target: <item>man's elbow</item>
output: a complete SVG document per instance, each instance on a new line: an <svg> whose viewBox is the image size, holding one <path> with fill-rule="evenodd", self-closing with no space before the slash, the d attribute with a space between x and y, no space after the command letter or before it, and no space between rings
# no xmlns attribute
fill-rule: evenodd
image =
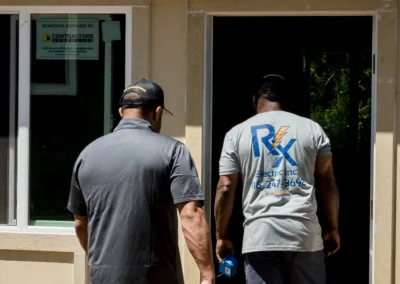
<svg viewBox="0 0 400 284"><path fill-rule="evenodd" d="M75 224L75 231L77 235L81 235L86 233L87 231L87 226L86 226L82 224Z"/></svg>
<svg viewBox="0 0 400 284"><path fill-rule="evenodd" d="M76 234L79 236L86 235L87 233L88 228L88 224L87 217L76 217L75 215L75 220L74 225Z"/></svg>
<svg viewBox="0 0 400 284"><path fill-rule="evenodd" d="M334 177L333 173L326 173L322 174L318 174L316 177L318 182L322 185L329 185L333 183L331 182L335 182L335 175Z"/></svg>
<svg viewBox="0 0 400 284"><path fill-rule="evenodd" d="M228 194L234 190L236 186L238 178L239 178L239 173L237 173L235 174L220 176L220 178L217 187L217 194L224 194L224 195Z"/></svg>
<svg viewBox="0 0 400 284"><path fill-rule="evenodd" d="M202 220L205 214L201 207L197 207L195 208L184 208L180 213L181 220L190 221L197 221Z"/></svg>
<svg viewBox="0 0 400 284"><path fill-rule="evenodd" d="M231 179L227 178L221 178L218 184L217 189L217 194L221 194L225 195L229 193L233 186Z"/></svg>

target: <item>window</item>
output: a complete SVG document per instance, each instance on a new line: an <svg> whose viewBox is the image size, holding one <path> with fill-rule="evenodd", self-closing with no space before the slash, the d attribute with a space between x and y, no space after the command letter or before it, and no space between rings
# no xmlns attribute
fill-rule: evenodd
<svg viewBox="0 0 400 284"><path fill-rule="evenodd" d="M125 40L125 15L47 15L33 14L31 24L31 63L30 154L30 221L32 225L55 225L64 225L63 221L73 221L73 216L66 208L69 192L72 169L76 159L85 146L97 138L110 132L115 124L112 110L116 109L119 96L124 87Z"/></svg>
<svg viewBox="0 0 400 284"><path fill-rule="evenodd" d="M132 7L39 7L16 7L8 13L3 9L0 15L0 23L5 34L0 40L0 82L3 88L0 102L0 231L57 232L73 232L70 228L61 227L72 227L73 216L66 208L68 199L73 165L80 152L91 142L97 138L112 131L119 121L118 104L120 94L131 78L131 55ZM47 229L43 227L58 227Z"/></svg>

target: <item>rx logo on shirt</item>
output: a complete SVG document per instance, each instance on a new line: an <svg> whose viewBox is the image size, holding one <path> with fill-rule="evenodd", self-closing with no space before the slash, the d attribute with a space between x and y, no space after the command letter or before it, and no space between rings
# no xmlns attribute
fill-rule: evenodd
<svg viewBox="0 0 400 284"><path fill-rule="evenodd" d="M284 158L293 166L298 166L294 159L290 156L288 152L297 140L295 139L290 139L286 145L282 145L282 139L286 134L289 126L282 126L276 132L275 129L272 125L268 124L264 124L262 125L251 126L251 128L253 151L255 157L260 157L260 147L259 143L258 130L267 129L269 133L265 136L261 137L261 141L264 146L269 150L269 155L280 156L273 165L273 169L279 167L281 163Z"/></svg>

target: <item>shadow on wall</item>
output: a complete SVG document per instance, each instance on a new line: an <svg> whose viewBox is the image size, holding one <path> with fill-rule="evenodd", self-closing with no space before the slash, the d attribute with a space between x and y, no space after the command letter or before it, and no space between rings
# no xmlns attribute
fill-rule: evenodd
<svg viewBox="0 0 400 284"><path fill-rule="evenodd" d="M58 253L52 252L20 251L0 251L0 261L11 261L16 262L20 261L29 262L38 262L59 263L70 263L70 264L74 263L74 253Z"/></svg>

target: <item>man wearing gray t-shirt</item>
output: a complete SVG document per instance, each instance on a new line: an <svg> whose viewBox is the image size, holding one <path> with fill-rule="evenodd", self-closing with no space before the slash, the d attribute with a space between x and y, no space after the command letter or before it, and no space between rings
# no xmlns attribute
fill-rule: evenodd
<svg viewBox="0 0 400 284"><path fill-rule="evenodd" d="M340 247L340 239L338 227L339 196L333 171L330 141L319 124L309 119L284 111L287 100L287 87L284 78L279 75L267 75L263 84L257 91L253 100L257 114L246 121L234 127L226 134L220 160L220 178L217 188L215 207L217 242L216 253L219 261L223 262L222 258L227 251L233 253L233 246L227 234L228 225L234 203L235 188L240 177L243 181L242 204L244 216L244 235L242 252L245 256L246 282L252 284L258 283L273 284L322 284L326 283L324 257L336 252ZM323 207L328 225L323 235L316 212L317 208L314 174L319 182Z"/></svg>
<svg viewBox="0 0 400 284"><path fill-rule="evenodd" d="M204 195L197 173L197 169L187 148L183 143L159 133L164 111L168 112L164 106L164 93L161 87L154 82L143 79L132 84L125 89L120 99L119 113L122 119L113 132L97 139L88 145L78 157L73 170L68 208L74 214L76 233L83 249L88 255L91 284L183 284L183 273L179 254L177 230L178 226L177 209L179 213L180 223L187 246L199 268L201 275L201 284L211 284L215 283L210 234L203 209Z"/></svg>

